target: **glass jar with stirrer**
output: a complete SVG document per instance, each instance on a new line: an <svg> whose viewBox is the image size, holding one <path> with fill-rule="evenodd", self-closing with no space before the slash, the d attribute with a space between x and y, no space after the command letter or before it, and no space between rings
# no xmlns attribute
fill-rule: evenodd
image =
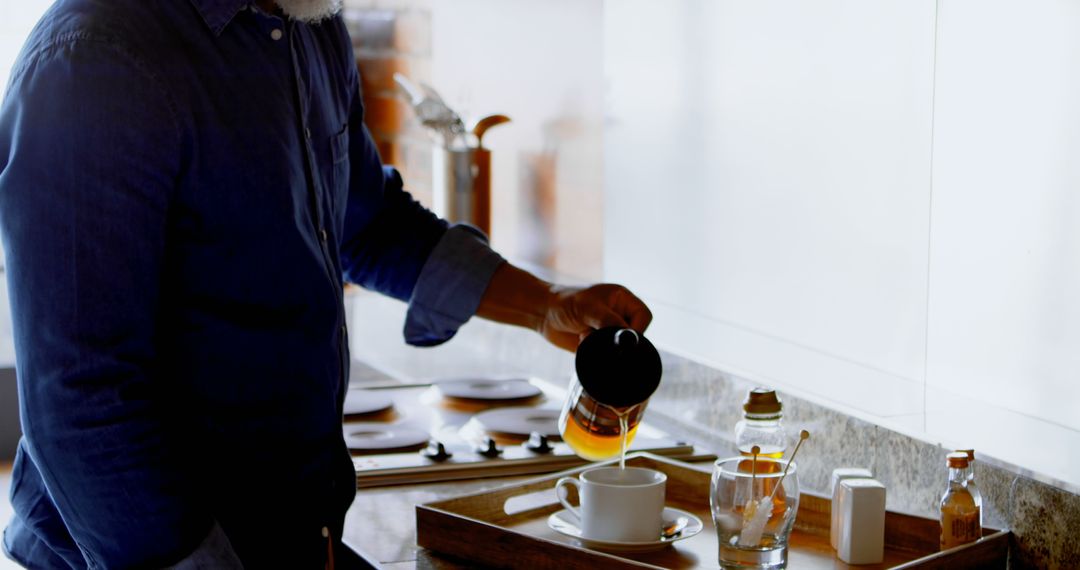
<svg viewBox="0 0 1080 570"><path fill-rule="evenodd" d="M720 565L724 568L786 568L788 540L797 515L799 500L799 485L796 465L794 459L803 442L809 438L809 432L803 429L798 443L787 459L763 456L761 446L753 446L750 451L752 458L736 457L716 461L713 473L710 492L710 503L714 522L718 535Z"/></svg>

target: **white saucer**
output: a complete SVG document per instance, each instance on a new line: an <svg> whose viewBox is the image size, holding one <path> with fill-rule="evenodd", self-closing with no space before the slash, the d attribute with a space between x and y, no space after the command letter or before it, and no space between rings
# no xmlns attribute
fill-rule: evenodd
<svg viewBox="0 0 1080 570"><path fill-rule="evenodd" d="M350 389L346 393L343 410L343 415L347 416L366 415L387 410L393 407L394 403L392 398L384 393L371 390L355 389Z"/></svg>
<svg viewBox="0 0 1080 570"><path fill-rule="evenodd" d="M665 522L674 520L681 516L686 516L690 520L680 534L670 538L659 538L655 541L643 542L626 542L589 539L583 536L576 517L564 509L553 513L548 519L548 526L561 534L577 539L585 547L603 551L632 553L639 552L647 552L662 549L674 542L692 537L699 533L703 528L703 524L700 518L689 512L665 506L661 516Z"/></svg>

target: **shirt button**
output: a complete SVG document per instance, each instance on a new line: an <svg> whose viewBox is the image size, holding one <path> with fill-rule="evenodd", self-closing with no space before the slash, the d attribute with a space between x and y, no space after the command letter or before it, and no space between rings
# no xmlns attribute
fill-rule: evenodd
<svg viewBox="0 0 1080 570"><path fill-rule="evenodd" d="M276 41L281 39L283 35L283 33L281 29L273 29L270 34L271 39Z"/></svg>
<svg viewBox="0 0 1080 570"><path fill-rule="evenodd" d="M328 527L323 526L321 530L321 535L325 538L329 538L329 531Z"/></svg>

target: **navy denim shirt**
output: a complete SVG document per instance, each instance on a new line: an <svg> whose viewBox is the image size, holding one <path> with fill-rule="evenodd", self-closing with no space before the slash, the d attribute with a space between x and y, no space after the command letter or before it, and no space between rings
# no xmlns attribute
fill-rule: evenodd
<svg viewBox="0 0 1080 570"><path fill-rule="evenodd" d="M17 456L11 494L16 516L4 533L4 547L22 562L45 567L121 568L172 565L194 551L213 528L221 528L246 567L321 567L328 551L325 533L340 538L344 513L353 498L356 477L341 434L341 406L349 358L342 302L343 279L410 302L405 334L412 344L441 343L472 315L500 258L465 227L450 228L408 196L396 171L383 167L363 123L359 84L350 41L340 17L310 26L261 12L242 0L58 0L35 29L16 63L0 113L0 227L7 257L24 436Z"/></svg>

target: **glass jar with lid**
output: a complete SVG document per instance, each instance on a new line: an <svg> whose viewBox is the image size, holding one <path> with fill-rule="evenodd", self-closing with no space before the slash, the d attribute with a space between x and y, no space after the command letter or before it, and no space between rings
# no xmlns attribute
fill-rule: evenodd
<svg viewBox="0 0 1080 570"><path fill-rule="evenodd" d="M559 429L563 440L581 457L593 461L609 459L619 455L624 445L629 446L635 435L649 399L659 385L662 373L662 366L659 353L648 339L630 328L607 327L592 332L581 343L575 356L575 370L571 378L567 398L559 419Z"/></svg>
<svg viewBox="0 0 1080 570"><path fill-rule="evenodd" d="M738 463L740 471L747 473L773 473L783 465L773 460L782 458L788 446L788 438L783 422L783 406L774 389L764 387L756 387L749 392L743 404L743 417L735 426L735 442L740 454L744 459ZM787 499L783 493L778 493L774 499L773 508L776 513L783 512ZM765 477L762 481L765 493L771 493L775 480ZM753 447L758 447L757 462L753 460Z"/></svg>
<svg viewBox="0 0 1080 570"><path fill-rule="evenodd" d="M743 418L735 426L735 444L741 455L748 457L752 455L751 450L755 445L759 447L758 455L762 457L781 458L789 444L782 421L783 415L783 406L775 391L766 387L758 387L751 390L743 404Z"/></svg>

